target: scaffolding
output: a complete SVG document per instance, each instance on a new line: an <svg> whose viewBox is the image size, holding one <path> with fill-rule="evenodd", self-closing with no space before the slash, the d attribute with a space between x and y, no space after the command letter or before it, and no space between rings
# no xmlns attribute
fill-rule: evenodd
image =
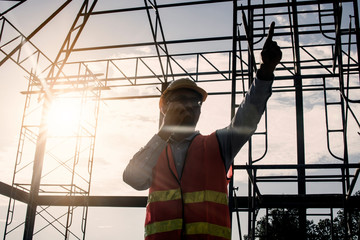
<svg viewBox="0 0 360 240"><path fill-rule="evenodd" d="M209 96L230 96L231 102L228 106L232 117L253 80L260 62L259 56L271 22L276 21L274 38L278 40L284 56L276 71L272 98L292 99L290 104L296 121L293 134L295 146L290 165L268 161L274 136L271 126L277 120L272 111L270 103L257 130L241 154L235 158L233 166L233 178L229 185L229 206L233 217L237 216L237 226L233 225L233 236L237 231L240 239L246 234L252 239L257 239L255 228L261 211L268 213L270 208L297 208L301 238L306 240L306 220L313 215L333 218L334 209L341 208L347 216L353 208L359 208L360 197L354 195L359 186L358 179L360 170L359 155L350 143L350 134L360 134L359 113L360 72L359 65L360 47L359 12L357 0L332 1L294 0L279 1L273 0L242 1L230 0L164 1L146 0L108 9L101 8L97 0L83 0L58 53L53 60L40 50L42 46L36 46L31 40L65 9L75 7L72 0L64 1L53 13L27 36L5 17L10 12L30 1L14 1L0 14L0 68L6 61L12 61L27 74L28 88L22 92L26 97L12 182L10 186L1 182L1 194L10 198L4 232L4 240L23 233L23 239L30 239L44 231L54 230L61 239L85 239L88 208L93 206L116 207L146 207L146 197L126 196L92 196L90 193L100 102L150 98L157 98L171 80L182 77L188 77L202 86L210 86ZM228 11L226 15L232 16L232 22L227 35L209 33L205 36L168 38L169 32L175 30L167 28L162 13L175 9L200 9L206 6L215 8L224 5ZM86 32L86 27L110 15L114 18L122 16L141 16L148 21L147 33L152 40L108 45L96 42L91 46L79 46L78 41ZM307 138L305 134L305 104L312 95L322 99L328 156L315 162L309 162L309 154L305 149ZM47 121L51 114L51 108L59 101L70 101L77 116L75 128L68 131L51 131ZM86 53L117 51L128 53L142 47L151 47L156 54L135 54L110 58L97 57L84 59ZM124 94L119 96L111 93L113 89L144 89L150 86L157 90L135 95ZM26 204L26 216L20 224L14 222L17 202ZM267 191L267 186L280 186L289 185L295 189L292 195ZM333 187L335 193L311 193L312 185L323 183ZM241 232L239 213L247 216L247 233ZM248 176L248 182L243 186L239 186L239 176ZM62 207L62 214L52 212L52 207ZM64 154L64 148L73 150L71 155ZM191 61L191 66L183 64L185 59ZM327 209L325 213L318 213L317 209ZM350 122L359 129L349 128ZM346 240L351 237L347 230ZM61 173L54 176L53 172Z"/></svg>

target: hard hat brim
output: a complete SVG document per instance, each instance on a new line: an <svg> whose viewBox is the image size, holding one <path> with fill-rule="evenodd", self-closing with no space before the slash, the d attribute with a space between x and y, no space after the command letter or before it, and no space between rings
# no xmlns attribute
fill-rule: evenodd
<svg viewBox="0 0 360 240"><path fill-rule="evenodd" d="M195 82L187 78L183 78L174 81L170 83L168 87L164 90L160 98L160 102L159 103L160 109L163 105L163 103L165 96L172 92L176 90L183 89L189 89L194 91L198 93L202 96L202 101L203 103L206 99L208 94L207 93L204 89L198 86L197 85Z"/></svg>

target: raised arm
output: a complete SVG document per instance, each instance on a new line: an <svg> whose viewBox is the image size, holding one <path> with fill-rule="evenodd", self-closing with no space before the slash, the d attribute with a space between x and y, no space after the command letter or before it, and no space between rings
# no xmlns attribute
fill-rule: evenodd
<svg viewBox="0 0 360 240"><path fill-rule="evenodd" d="M275 26L275 22L272 22L269 28L269 30L268 35L263 47L261 54L261 59L262 61L260 65L260 68L257 73L257 77L262 80L266 80L271 79L271 81L274 77L273 73L277 65L279 64L282 57L282 53L279 46L278 46L276 41L273 41L274 30Z"/></svg>
<svg viewBox="0 0 360 240"><path fill-rule="evenodd" d="M280 62L282 55L280 48L273 39L275 24L273 21L269 28L269 32L261 53L262 60L254 82L252 84L243 101L240 105L230 125L223 129L217 130L217 135L219 142L222 155L225 162L226 169L228 169L232 163L233 159L240 150L243 145L245 144L255 131L265 109L268 98L271 96L271 89L274 76L274 71L276 67Z"/></svg>

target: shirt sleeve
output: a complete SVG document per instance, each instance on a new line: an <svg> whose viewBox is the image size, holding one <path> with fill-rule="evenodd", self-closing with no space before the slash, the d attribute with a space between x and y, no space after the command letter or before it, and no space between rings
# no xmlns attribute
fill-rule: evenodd
<svg viewBox="0 0 360 240"><path fill-rule="evenodd" d="M155 134L146 145L137 152L130 161L123 173L123 180L128 184L137 190L145 190L149 188L151 184L152 180L152 170L156 164L159 157L162 152L166 146L166 142L156 134Z"/></svg>
<svg viewBox="0 0 360 240"><path fill-rule="evenodd" d="M232 163L234 158L241 148L249 139L255 131L265 109L267 101L271 95L271 89L273 81L266 81L255 78L245 97L239 107L229 126L225 128L217 130L216 132L220 147L222 157L225 163L226 171L228 170Z"/></svg>

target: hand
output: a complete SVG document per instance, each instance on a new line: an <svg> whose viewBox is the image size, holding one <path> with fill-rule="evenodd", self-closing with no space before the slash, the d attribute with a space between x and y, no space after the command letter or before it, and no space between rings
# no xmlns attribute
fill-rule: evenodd
<svg viewBox="0 0 360 240"><path fill-rule="evenodd" d="M176 102L171 102L166 106L166 110L163 112L164 116L162 124L159 130L158 134L162 139L167 140L173 133L178 131L178 130L184 121L184 119L189 116L188 115L186 108L180 103Z"/></svg>
<svg viewBox="0 0 360 240"><path fill-rule="evenodd" d="M258 73L264 80L266 79L273 78L273 73L275 69L277 64L279 64L282 57L282 53L279 46L277 45L276 41L272 40L274 34L275 22L272 22L269 28L269 32L261 53L262 62L259 69Z"/></svg>

